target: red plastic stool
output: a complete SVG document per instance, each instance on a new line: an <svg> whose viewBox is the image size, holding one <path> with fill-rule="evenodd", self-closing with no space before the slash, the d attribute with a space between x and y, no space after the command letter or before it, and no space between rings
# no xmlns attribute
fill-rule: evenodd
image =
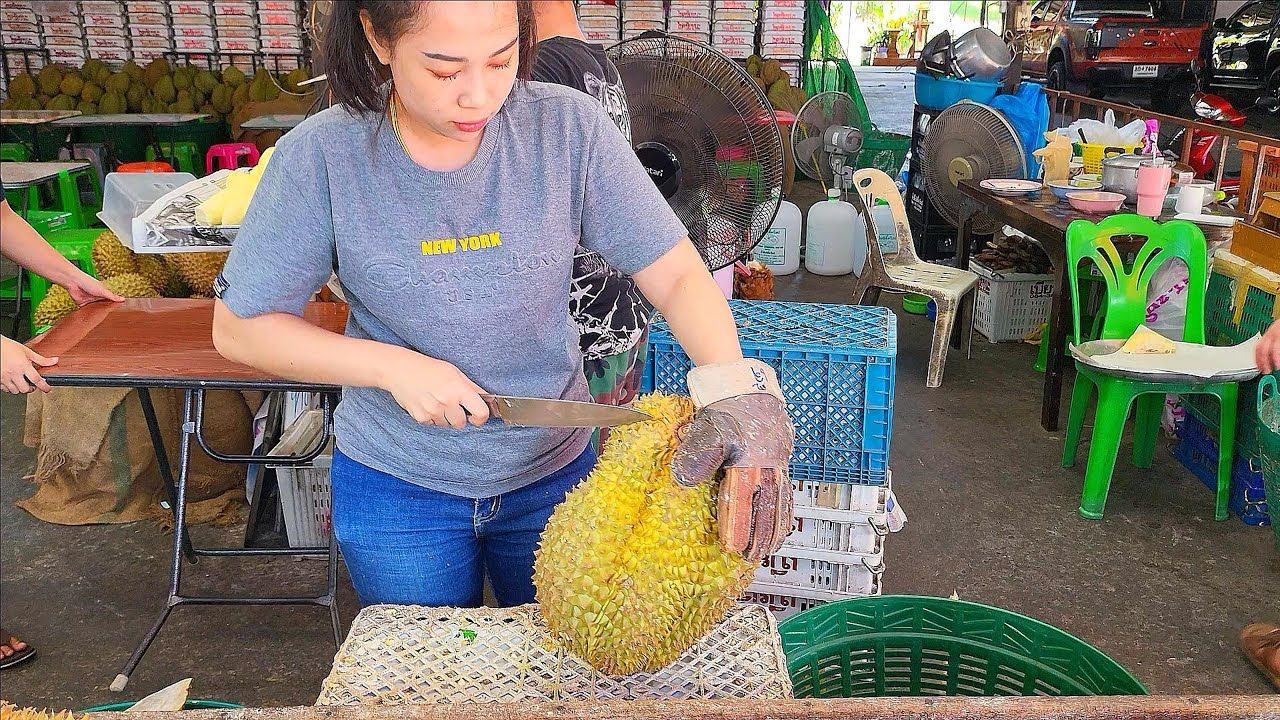
<svg viewBox="0 0 1280 720"><path fill-rule="evenodd" d="M261 157L258 148L253 143L226 143L212 145L206 155L206 174L211 174L217 169L236 169L240 166L239 159L243 157L247 158L247 167L255 167Z"/></svg>
<svg viewBox="0 0 1280 720"><path fill-rule="evenodd" d="M170 173L174 171L171 165L167 162L152 161L148 162L137 162L123 163L117 167L117 172L130 173Z"/></svg>

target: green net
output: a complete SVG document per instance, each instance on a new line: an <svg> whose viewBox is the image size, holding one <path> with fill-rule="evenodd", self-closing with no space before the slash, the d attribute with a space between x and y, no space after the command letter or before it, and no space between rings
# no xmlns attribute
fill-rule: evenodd
<svg viewBox="0 0 1280 720"><path fill-rule="evenodd" d="M822 92L834 91L847 93L852 99L859 116L864 119L862 128L864 136L863 147L857 159L857 168L873 167L895 177L900 172L910 146L910 137L902 135L880 131L871 120L854 72L843 47L831 24L829 15L820 0L807 0L805 36L806 55L803 72L803 88L809 97Z"/></svg>
<svg viewBox="0 0 1280 720"><path fill-rule="evenodd" d="M1260 429L1261 461L1265 495L1274 533L1276 550L1280 550L1280 396L1277 392L1277 379L1280 375L1262 378L1259 395L1258 414Z"/></svg>

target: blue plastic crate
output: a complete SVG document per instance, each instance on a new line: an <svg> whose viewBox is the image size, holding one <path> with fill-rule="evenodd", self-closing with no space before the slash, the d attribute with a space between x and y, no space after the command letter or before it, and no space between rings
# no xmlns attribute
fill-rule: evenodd
<svg viewBox="0 0 1280 720"><path fill-rule="evenodd" d="M1187 413L1179 427L1179 441L1173 449L1173 455L1212 491L1216 491L1217 485L1218 444L1205 425L1193 413ZM1253 468L1248 458L1238 456L1234 459L1228 509L1248 525L1265 526L1271 524L1261 472Z"/></svg>
<svg viewBox="0 0 1280 720"><path fill-rule="evenodd" d="M893 409L896 353L896 316L883 307L734 300L730 302L745 356L765 361L777 371L796 431L796 444L789 471L795 480L883 485L888 473ZM668 325L659 316L650 327L648 359L641 384L642 391L687 394L686 375L693 365L673 336Z"/></svg>

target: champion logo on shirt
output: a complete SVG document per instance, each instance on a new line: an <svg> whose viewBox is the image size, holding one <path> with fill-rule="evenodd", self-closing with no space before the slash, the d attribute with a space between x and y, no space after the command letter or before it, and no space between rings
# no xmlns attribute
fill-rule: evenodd
<svg viewBox="0 0 1280 720"><path fill-rule="evenodd" d="M421 252L423 256L449 254L460 252L469 252L500 247L502 243L499 231L464 237L427 240L421 241Z"/></svg>

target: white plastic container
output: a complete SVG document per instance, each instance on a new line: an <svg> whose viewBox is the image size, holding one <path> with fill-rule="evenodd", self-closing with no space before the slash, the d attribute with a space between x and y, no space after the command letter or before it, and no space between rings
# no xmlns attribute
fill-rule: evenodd
<svg viewBox="0 0 1280 720"><path fill-rule="evenodd" d="M828 192L828 200L814 204L809 211L805 233L807 243L804 263L807 271L818 275L835 276L861 272L865 264L867 245L864 224L857 211L852 205L839 199L841 191L832 187Z"/></svg>
<svg viewBox="0 0 1280 720"><path fill-rule="evenodd" d="M132 247L132 227L133 219L149 208L158 199L178 188L196 179L193 174L182 172L169 173L108 173L105 178L103 208L98 216L109 229L128 247Z"/></svg>
<svg viewBox="0 0 1280 720"><path fill-rule="evenodd" d="M876 228L878 245L883 256L896 254L899 248L895 215L887 202L879 201L871 210L873 222Z"/></svg>
<svg viewBox="0 0 1280 720"><path fill-rule="evenodd" d="M764 264L777 276L791 274L797 271L801 262L801 238L803 227L803 216L797 205L782 199L774 221L754 250L755 259Z"/></svg>

